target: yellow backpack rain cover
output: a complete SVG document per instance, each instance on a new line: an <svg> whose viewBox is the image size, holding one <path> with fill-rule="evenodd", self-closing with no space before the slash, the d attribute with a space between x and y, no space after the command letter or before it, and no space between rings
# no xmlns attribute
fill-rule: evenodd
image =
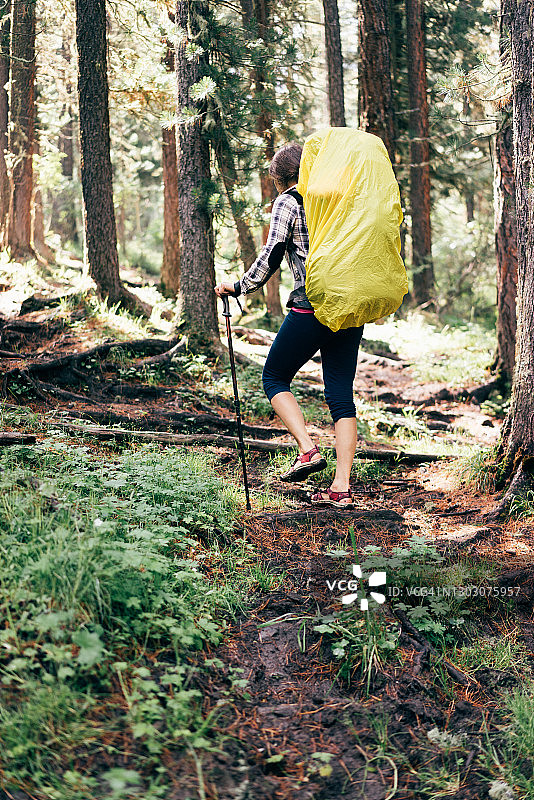
<svg viewBox="0 0 534 800"><path fill-rule="evenodd" d="M334 331L375 321L396 311L408 289L406 272L400 253L400 225L402 218L399 189L385 146L379 137L358 130L345 128L324 128L307 138L303 148L297 189L302 196L309 233L309 252L306 263L306 293L319 321Z"/></svg>

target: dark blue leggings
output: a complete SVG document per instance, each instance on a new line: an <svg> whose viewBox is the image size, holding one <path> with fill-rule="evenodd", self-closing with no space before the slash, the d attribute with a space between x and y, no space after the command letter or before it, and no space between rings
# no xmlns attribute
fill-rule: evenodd
<svg viewBox="0 0 534 800"><path fill-rule="evenodd" d="M264 390L270 402L277 393L290 391L290 384L298 370L319 350L321 354L325 396L334 423L343 418L356 417L353 396L353 383L356 370L358 350L363 330L363 326L341 330L334 332L319 322L313 314L303 314L291 310L285 319L270 349L263 371L262 377Z"/></svg>

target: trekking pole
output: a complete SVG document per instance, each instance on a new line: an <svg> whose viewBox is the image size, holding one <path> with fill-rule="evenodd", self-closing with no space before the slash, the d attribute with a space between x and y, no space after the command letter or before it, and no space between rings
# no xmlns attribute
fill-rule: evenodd
<svg viewBox="0 0 534 800"><path fill-rule="evenodd" d="M238 389L232 340L231 327L231 315L228 295L222 295L223 307L223 315L226 321L226 327L229 353L233 386L235 411L240 454L242 466L247 512L251 510L248 482L246 469L245 452Z"/></svg>

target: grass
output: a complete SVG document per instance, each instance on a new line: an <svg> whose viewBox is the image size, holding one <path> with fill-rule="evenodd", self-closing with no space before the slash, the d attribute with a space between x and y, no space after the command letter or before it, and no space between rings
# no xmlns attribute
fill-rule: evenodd
<svg viewBox="0 0 534 800"><path fill-rule="evenodd" d="M165 796L166 777L157 755L165 748L211 749L217 745L212 733L213 718L203 716L200 692L195 687L195 652L220 642L228 619L245 606L245 591L252 586L269 590L283 579L256 564L255 553L242 540L230 538L237 511L235 495L216 474L210 454L189 454L177 449L138 448L111 455L52 435L39 445L13 447L0 452L0 612L4 621L0 635L0 680L3 687L0 705L0 775L4 788L56 799L129 797L139 790L145 798ZM123 769L101 781L87 764L123 749L123 735L138 741Z"/></svg>
<svg viewBox="0 0 534 800"><path fill-rule="evenodd" d="M482 743L482 750L486 766L493 775L488 796L496 800L534 800L534 684L531 680L520 688L516 688L505 697L503 704L503 722L496 735L490 735L486 729L485 738Z"/></svg>
<svg viewBox="0 0 534 800"><path fill-rule="evenodd" d="M530 669L529 654L528 649L517 638L518 629L513 629L499 637L477 637L467 645L454 645L451 652L451 660L461 668L472 673L483 667L497 670L506 671L518 676L523 676L529 673Z"/></svg>

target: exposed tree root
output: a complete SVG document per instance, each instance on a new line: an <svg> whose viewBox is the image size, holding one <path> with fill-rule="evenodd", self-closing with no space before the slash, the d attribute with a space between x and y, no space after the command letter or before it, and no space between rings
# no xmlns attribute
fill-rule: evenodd
<svg viewBox="0 0 534 800"><path fill-rule="evenodd" d="M497 379L471 390L464 389L454 392L445 388L425 399L421 401L421 405L433 405L440 402L457 402L468 401L473 402L478 405L482 404L490 395L495 390L502 389L502 382Z"/></svg>
<svg viewBox="0 0 534 800"><path fill-rule="evenodd" d="M391 611L401 623L403 631L409 634L411 638L417 642L423 649L422 657L428 657L429 653L435 656L439 654L419 630L411 623L404 611L392 607ZM478 682L466 675L444 658L442 662L448 674L458 683L464 686L477 686Z"/></svg>
<svg viewBox="0 0 534 800"><path fill-rule="evenodd" d="M167 351L169 347L169 341L160 339L142 339L130 341L113 341L96 346L85 351L66 354L57 358L45 360L32 361L19 368L12 369L5 373L2 382L1 391L5 396L10 380L21 375L22 371L34 375L45 375L78 365L93 357L105 358L112 349L127 350L136 353L147 351Z"/></svg>
<svg viewBox="0 0 534 800"><path fill-rule="evenodd" d="M506 492L501 500L498 504L485 518L488 523L497 522L505 518L509 514L510 508L515 501L526 496L528 491L534 490L534 484L531 465L527 466L522 459L519 465Z"/></svg>
<svg viewBox="0 0 534 800"><path fill-rule="evenodd" d="M60 305L62 300L77 296L77 292L71 292L62 296L54 296L48 297L36 294L26 298L22 303L19 311L19 315L24 315L27 313L41 310L45 308L52 308Z"/></svg>

